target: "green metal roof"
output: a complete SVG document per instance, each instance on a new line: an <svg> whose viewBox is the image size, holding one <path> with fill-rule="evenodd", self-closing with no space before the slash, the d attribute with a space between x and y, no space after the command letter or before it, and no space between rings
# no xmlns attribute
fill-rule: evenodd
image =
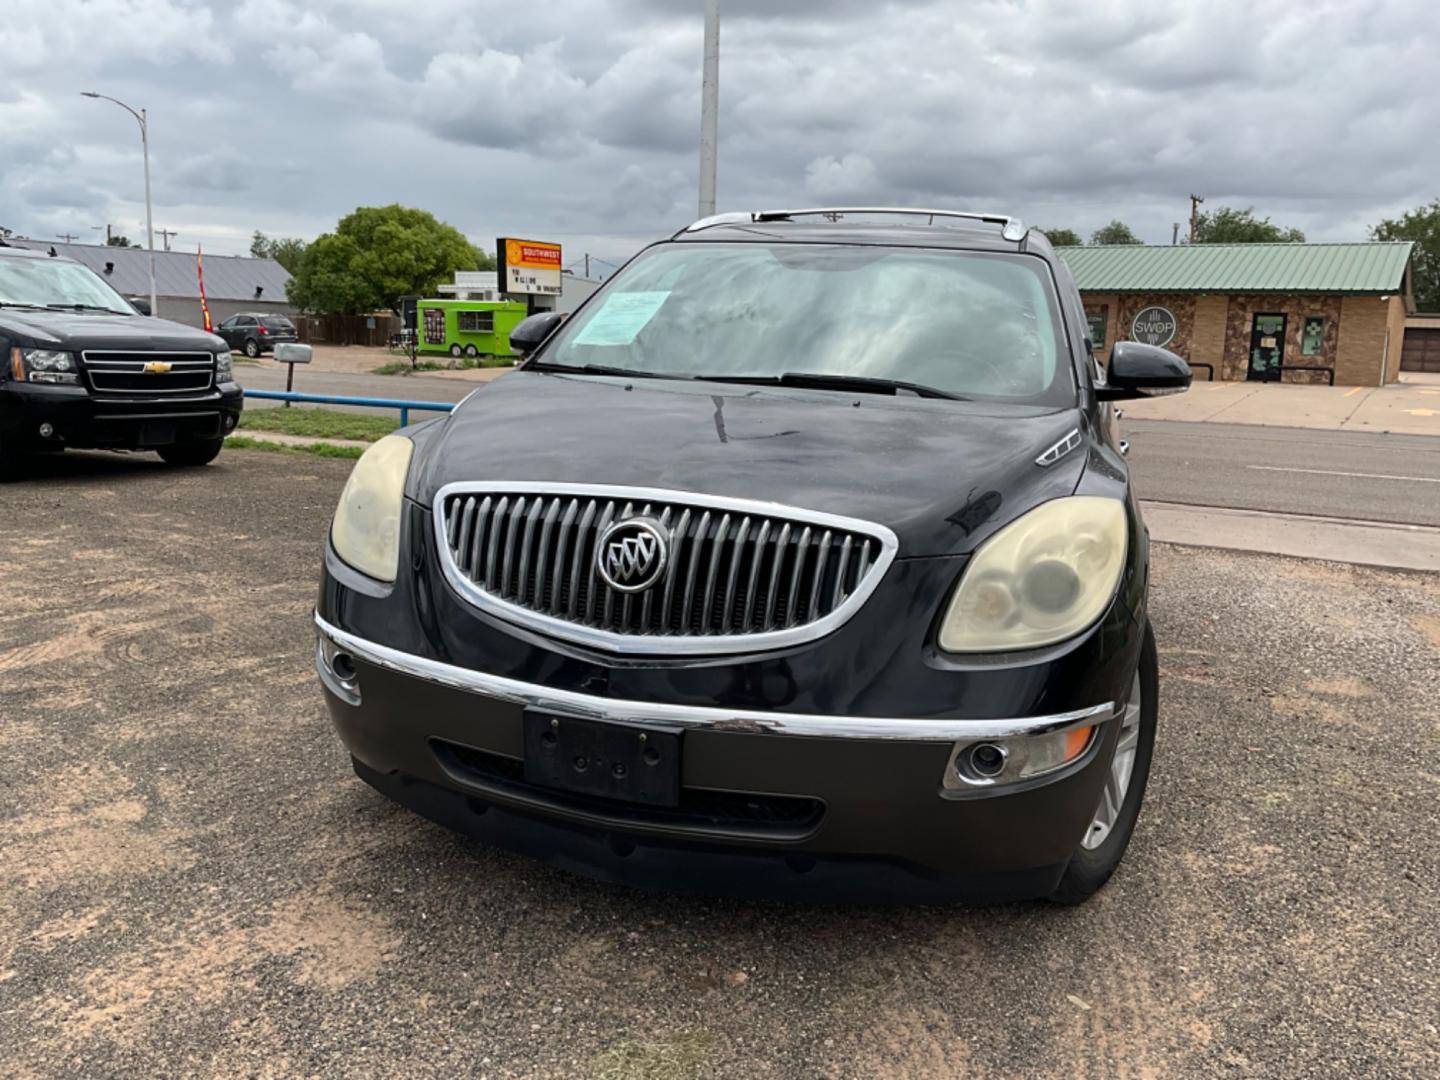
<svg viewBox="0 0 1440 1080"><path fill-rule="evenodd" d="M1166 246L1127 245L1067 247L1056 249L1069 266L1082 292L1340 293L1394 293L1401 289L1413 246L1411 242L1342 243L1206 244Z"/></svg>

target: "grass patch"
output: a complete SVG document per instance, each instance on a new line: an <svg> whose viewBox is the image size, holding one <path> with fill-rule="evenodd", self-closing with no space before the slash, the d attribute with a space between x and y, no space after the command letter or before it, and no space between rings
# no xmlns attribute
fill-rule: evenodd
<svg viewBox="0 0 1440 1080"><path fill-rule="evenodd" d="M243 429L309 437L375 441L398 429L398 416L377 416L339 410L312 408L265 407L246 411L242 414L239 427Z"/></svg>
<svg viewBox="0 0 1440 1080"><path fill-rule="evenodd" d="M293 455L355 460L362 456L365 448L321 443L299 444L280 444L246 437L232 435L225 440L226 448L261 451Z"/></svg>
<svg viewBox="0 0 1440 1080"><path fill-rule="evenodd" d="M431 361L419 361L416 365L412 366L409 361L394 361L371 369L371 374L384 375L399 375L414 372L422 372L446 370L447 365Z"/></svg>
<svg viewBox="0 0 1440 1080"><path fill-rule="evenodd" d="M692 1032L659 1041L626 1040L616 1044L598 1056L594 1061L593 1074L595 1080L694 1080L703 1076L711 1051L712 1040L707 1034Z"/></svg>
<svg viewBox="0 0 1440 1080"><path fill-rule="evenodd" d="M370 373L382 375L401 375L416 372L428 372L448 370L469 370L479 368L490 368L513 367L516 361L514 357L490 356L482 356L474 358L466 357L456 360L443 361L427 360L420 360L413 367L408 360L393 361L372 369Z"/></svg>

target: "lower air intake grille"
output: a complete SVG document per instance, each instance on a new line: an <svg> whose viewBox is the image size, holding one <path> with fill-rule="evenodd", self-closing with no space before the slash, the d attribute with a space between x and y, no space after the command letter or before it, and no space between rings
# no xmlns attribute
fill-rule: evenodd
<svg viewBox="0 0 1440 1080"><path fill-rule="evenodd" d="M436 528L447 575L464 596L480 606L562 637L631 652L728 652L782 645L827 634L850 616L872 591L893 558L897 541L888 529L866 522L782 506L667 491L599 487L535 488L514 485L460 484L444 488L437 497ZM632 592L606 582L601 562L628 554L633 564L639 549L642 566L654 569L653 579ZM638 549L606 536L613 526L638 519L647 522L660 541Z"/></svg>
<svg viewBox="0 0 1440 1080"><path fill-rule="evenodd" d="M435 739L431 747L442 766L461 781L474 786L537 799L554 806L646 824L717 832L765 835L772 838L795 839L811 834L824 818L825 803L810 797L746 793L682 787L679 805L668 809L564 792L525 782L521 760Z"/></svg>

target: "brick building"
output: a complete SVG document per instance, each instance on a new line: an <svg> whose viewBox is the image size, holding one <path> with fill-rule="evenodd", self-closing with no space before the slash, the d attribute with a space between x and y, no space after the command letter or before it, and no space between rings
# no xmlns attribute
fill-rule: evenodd
<svg viewBox="0 0 1440 1080"><path fill-rule="evenodd" d="M1373 386L1397 380L1407 317L1415 311L1410 285L1411 242L1372 242L1341 244L1265 244L1071 247L1059 249L1082 292L1096 354L1104 358L1117 340L1139 340L1166 346L1197 367L1197 375L1216 379L1326 383Z"/></svg>

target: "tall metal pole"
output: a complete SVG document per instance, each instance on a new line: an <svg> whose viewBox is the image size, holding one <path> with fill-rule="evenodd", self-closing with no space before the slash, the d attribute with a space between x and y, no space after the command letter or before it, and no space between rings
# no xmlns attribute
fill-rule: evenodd
<svg viewBox="0 0 1440 1080"><path fill-rule="evenodd" d="M150 166L148 152L148 121L146 111L143 107L139 115L142 139L142 149L144 168L146 210L147 238L149 253L149 273L151 316L159 316L157 296L152 200L151 193Z"/></svg>
<svg viewBox="0 0 1440 1080"><path fill-rule="evenodd" d="M145 184L146 216L149 256L150 305L152 315L158 315L155 261L153 217L148 149L148 121L145 109L136 110L127 104L115 98L95 92L85 91L80 94L88 98L107 100L122 107L132 115L140 126ZM107 243L109 230L107 225Z"/></svg>
<svg viewBox="0 0 1440 1080"><path fill-rule="evenodd" d="M706 0L702 95L699 200L699 216L703 218L716 213L719 79L719 41L720 33L719 0Z"/></svg>

